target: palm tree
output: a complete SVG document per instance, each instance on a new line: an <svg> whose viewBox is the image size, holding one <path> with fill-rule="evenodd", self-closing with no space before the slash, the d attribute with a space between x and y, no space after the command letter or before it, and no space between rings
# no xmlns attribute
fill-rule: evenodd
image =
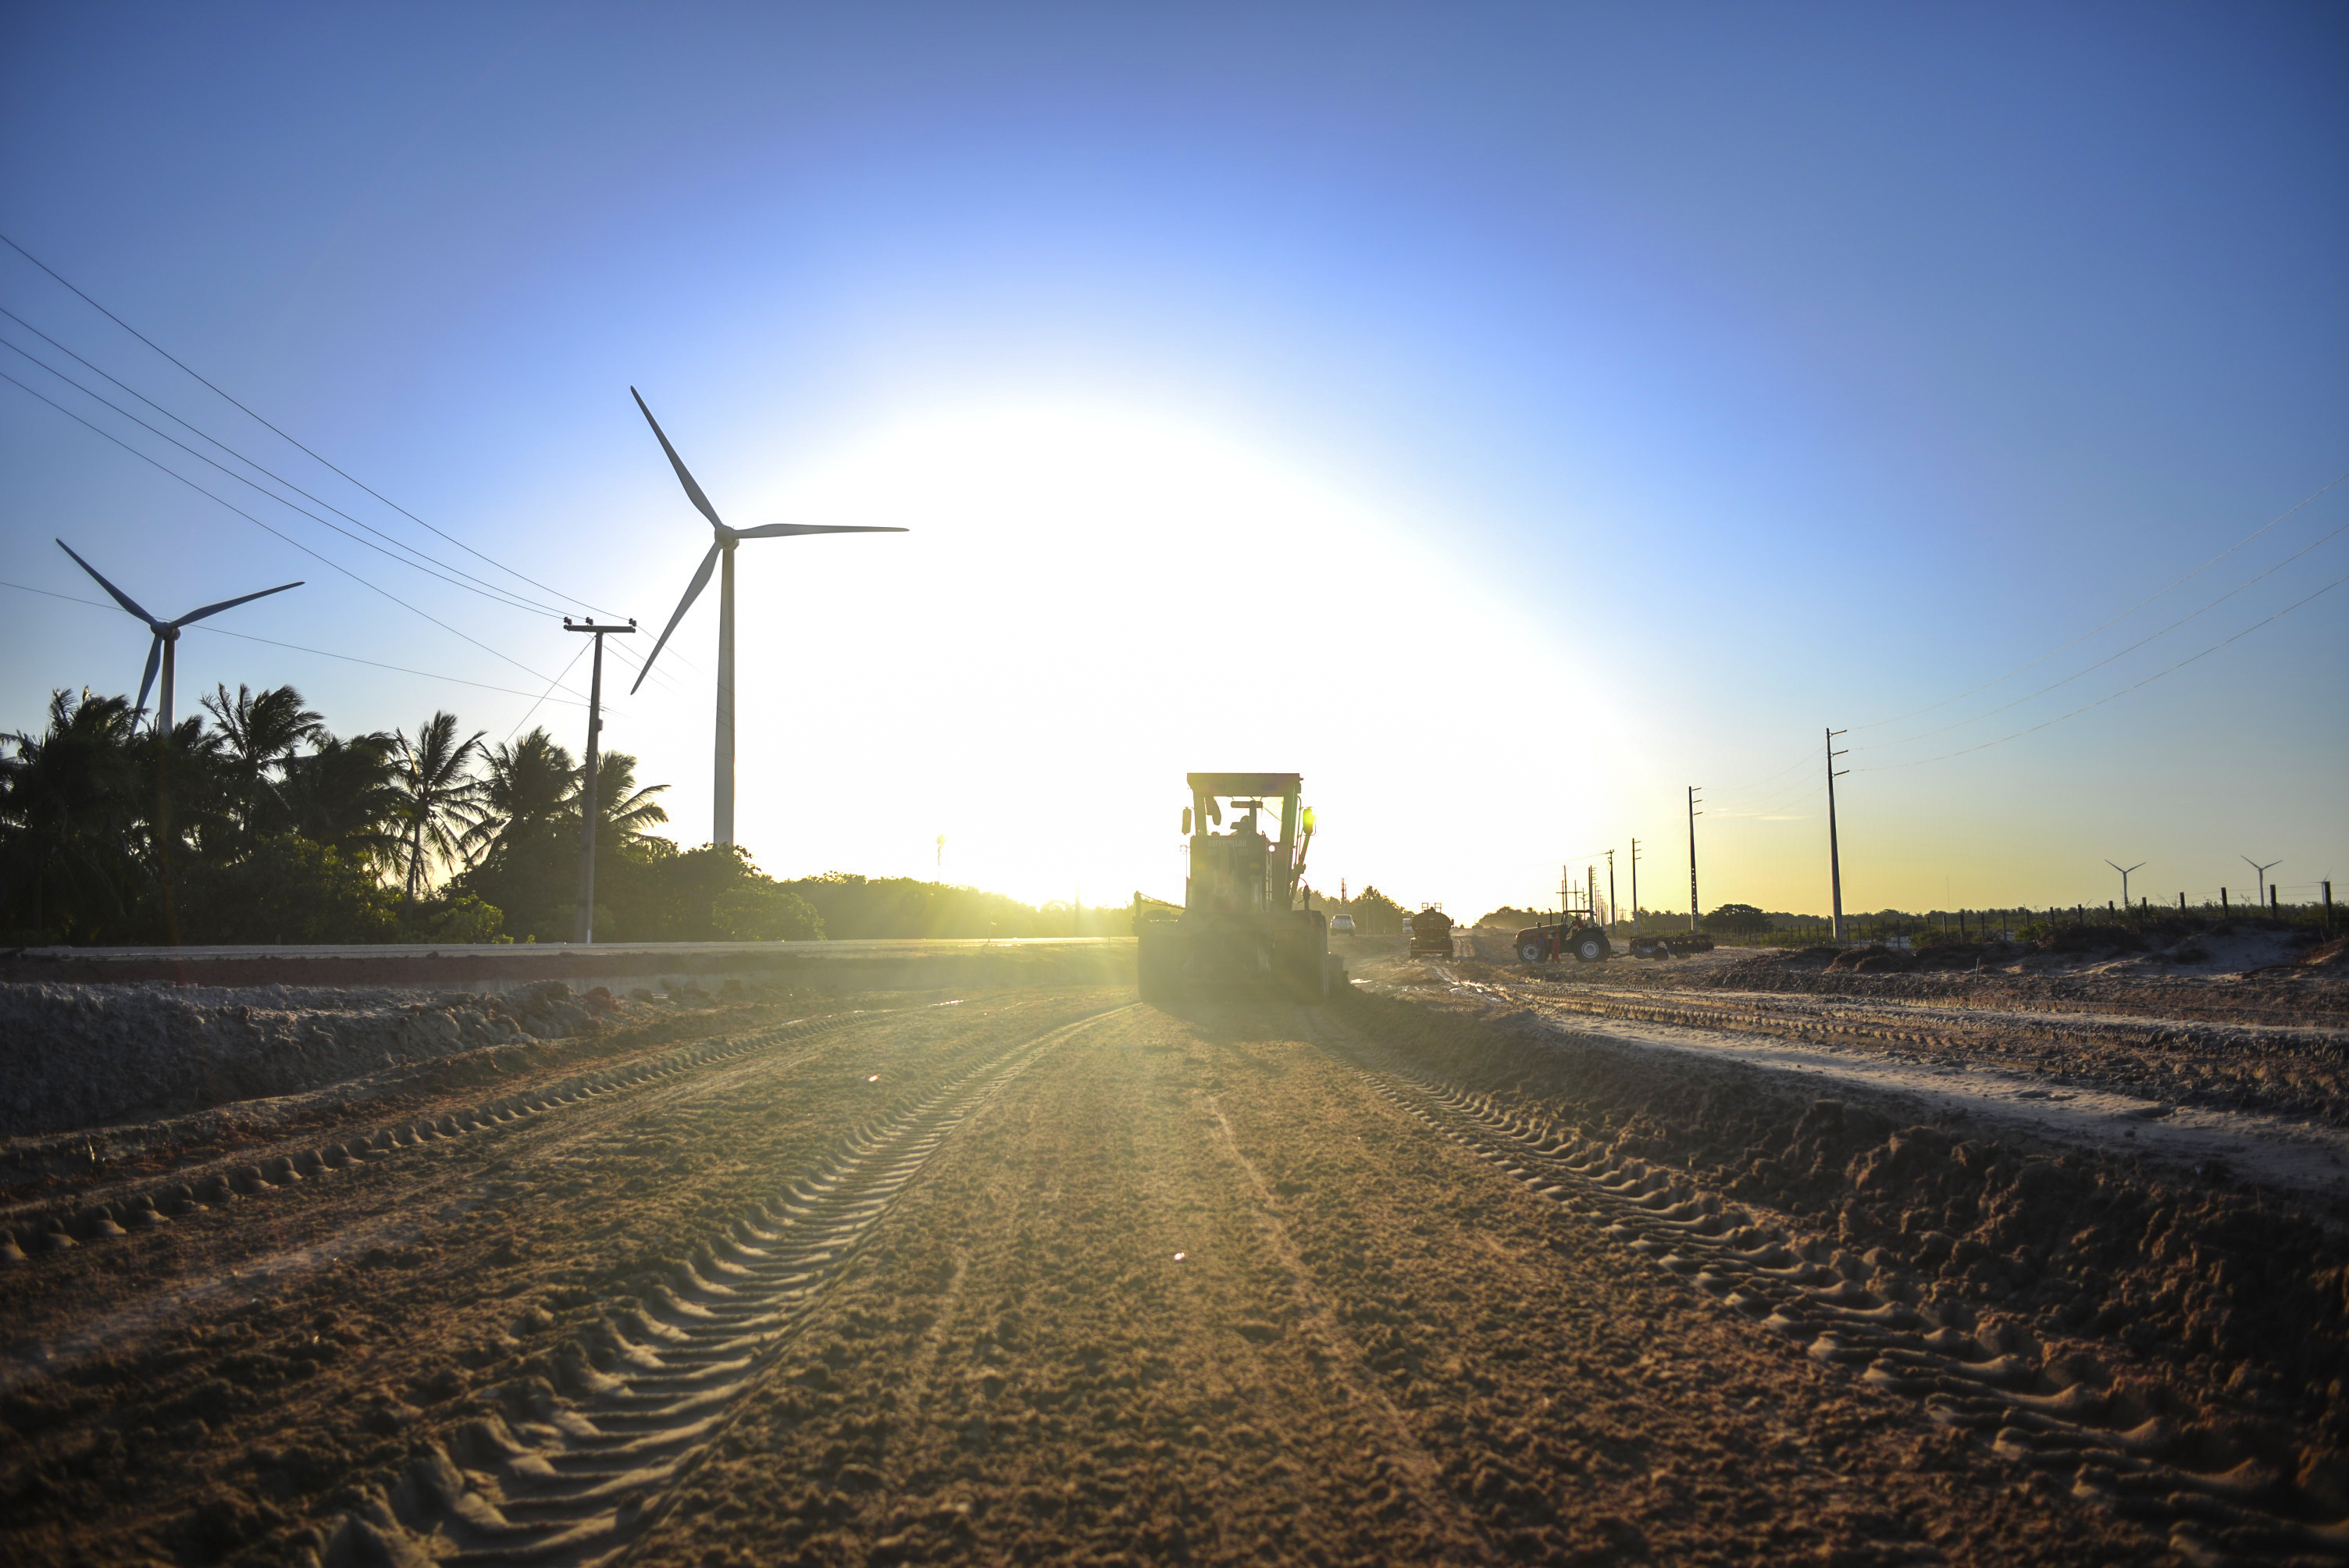
<svg viewBox="0 0 2349 1568"><path fill-rule="evenodd" d="M413 738L395 731L397 818L403 826L407 865L403 918L411 912L420 892L427 855L447 861L463 858L466 835L477 820L482 790L481 781L471 775L470 765L480 750L481 731L460 742L456 739L457 717L445 710L434 713Z"/></svg>
<svg viewBox="0 0 2349 1568"><path fill-rule="evenodd" d="M141 789L143 841L140 851L160 895L163 935L174 946L181 941L177 885L181 872L229 855L239 840L240 771L230 762L222 734L206 727L199 716L179 721L168 734L143 728L132 745Z"/></svg>
<svg viewBox="0 0 2349 1568"><path fill-rule="evenodd" d="M37 737L18 731L0 738L15 753L0 759L0 896L9 923L40 938L84 941L126 934L148 880L136 851L141 825L142 779L136 751L140 716L126 697L98 697L85 689L78 699L63 690L52 693L46 732Z"/></svg>
<svg viewBox="0 0 2349 1568"><path fill-rule="evenodd" d="M648 836L643 830L669 820L664 808L650 798L669 789L667 784L636 788L634 770L637 760L632 754L607 752L598 760L596 839L598 849L618 851ZM565 823L575 832L579 816L575 789L564 814Z"/></svg>
<svg viewBox="0 0 2349 1568"><path fill-rule="evenodd" d="M236 809L240 823L247 832L261 832L282 814L283 805L268 776L272 769L281 769L298 745L324 734L321 715L304 707L301 694L289 685L255 693L241 683L237 695L231 698L223 683L202 703L218 723L237 797Z"/></svg>
<svg viewBox="0 0 2349 1568"><path fill-rule="evenodd" d="M487 750L487 775L482 783L477 814L463 848L476 861L504 855L544 831L560 825L577 789L579 771L571 754L542 727L535 727L519 740Z"/></svg>
<svg viewBox="0 0 2349 1568"><path fill-rule="evenodd" d="M397 742L390 733L374 732L342 740L320 730L310 755L285 757L278 793L286 824L294 832L350 857L387 869L400 867L406 859L402 812L404 797L396 782L399 770Z"/></svg>

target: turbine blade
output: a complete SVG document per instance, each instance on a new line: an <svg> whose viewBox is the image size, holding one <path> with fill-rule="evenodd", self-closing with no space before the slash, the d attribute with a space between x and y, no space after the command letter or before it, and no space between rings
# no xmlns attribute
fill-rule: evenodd
<svg viewBox="0 0 2349 1568"><path fill-rule="evenodd" d="M909 531L905 528L840 525L801 525L783 523L775 523L737 531L738 537L747 539L825 533L894 531Z"/></svg>
<svg viewBox="0 0 2349 1568"><path fill-rule="evenodd" d="M150 650L146 664L137 705L138 711L145 711L149 694L153 685L159 669L164 640L158 633L150 642Z"/></svg>
<svg viewBox="0 0 2349 1568"><path fill-rule="evenodd" d="M691 501L714 526L724 528L724 524L662 430L636 390L632 387L631 393L657 436Z"/></svg>
<svg viewBox="0 0 2349 1568"><path fill-rule="evenodd" d="M127 611L151 625L155 624L155 618L104 577L60 540L55 542L113 597L118 603Z"/></svg>
<svg viewBox="0 0 2349 1568"><path fill-rule="evenodd" d="M641 668L636 681L629 688L632 696L649 674L655 661L678 624L708 583L717 563L722 547L713 543L688 585L676 610Z"/></svg>
<svg viewBox="0 0 2349 1568"><path fill-rule="evenodd" d="M206 606L185 614L171 624L183 626L231 607L303 585L302 582L295 582Z"/></svg>

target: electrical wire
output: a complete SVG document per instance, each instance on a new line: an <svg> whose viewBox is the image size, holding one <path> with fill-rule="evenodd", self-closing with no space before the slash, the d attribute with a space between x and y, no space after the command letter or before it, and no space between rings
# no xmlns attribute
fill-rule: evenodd
<svg viewBox="0 0 2349 1568"><path fill-rule="evenodd" d="M1732 795L1752 791L1764 785L1772 783L1800 768L1818 761L1817 754L1807 754L1775 772L1744 784L1728 787L1720 787L1723 792Z"/></svg>
<svg viewBox="0 0 2349 1568"><path fill-rule="evenodd" d="M2347 521L2265 571L2155 633L2056 682L1996 707L1940 727L1900 739L1854 747L1855 751L1901 746L1945 733L2005 711L2064 686L2149 644L2240 593L2349 529Z"/></svg>
<svg viewBox="0 0 2349 1568"><path fill-rule="evenodd" d="M667 691L676 692L682 689L666 666L654 669L652 676L657 684ZM614 655L629 669L642 672L645 666L631 655L624 652L625 644L611 645ZM675 662L684 664L697 674L700 673L698 666L680 658Z"/></svg>
<svg viewBox="0 0 2349 1568"><path fill-rule="evenodd" d="M104 306L5 234L0 232L0 241L110 321L249 418L368 495L457 547L504 573L561 600L568 600L605 614L616 616L620 614L566 594L495 560L398 505L286 433L212 383Z"/></svg>
<svg viewBox="0 0 2349 1568"><path fill-rule="evenodd" d="M1800 793L1765 807L1740 810L1718 810L1717 814L1728 819L1751 820L1767 819L1797 805L1803 804L1825 791L1826 786L1823 780L1809 786Z"/></svg>
<svg viewBox="0 0 2349 1568"><path fill-rule="evenodd" d="M1857 772L1893 770L1940 761L1993 747L2053 726L2102 706L2190 665L2255 632L2349 581L2346 574L2228 638L2136 683L2067 713L2003 737L1939 757L1857 769Z"/></svg>
<svg viewBox="0 0 2349 1568"><path fill-rule="evenodd" d="M533 601L407 544L316 495L199 428L172 410L163 407L1 305L0 313L57 350L183 428L312 503L329 511L395 548L478 586L478 591L497 596L501 601L537 613L554 615L564 614L561 607ZM2 335L0 342L91 397L116 407L97 392ZM117 407L126 417L136 418ZM167 439L173 438L158 430Z"/></svg>
<svg viewBox="0 0 2349 1568"><path fill-rule="evenodd" d="M200 623L188 629L254 642L342 661L507 695L532 696L529 690L502 687L460 677L455 677L284 642ZM0 579L0 586L109 611L117 610L118 606ZM568 697L552 699L568 706L586 707L586 702Z"/></svg>
<svg viewBox="0 0 2349 1568"><path fill-rule="evenodd" d="M548 688L516 722L502 744L510 744L514 735L553 692L564 677L567 676L586 650L587 641L583 641L571 658Z"/></svg>
<svg viewBox="0 0 2349 1568"><path fill-rule="evenodd" d="M2054 657L2128 617L2237 552L2349 480L2349 472L2344 472L2189 573L2099 625L2044 655L1965 692L1908 713L1850 727L1855 731L1902 721L1960 702Z"/></svg>
<svg viewBox="0 0 2349 1568"><path fill-rule="evenodd" d="M1 370L0 378L27 393L230 511L336 572L433 624L537 678L543 678L541 673L419 608L211 491L70 409Z"/></svg>
<svg viewBox="0 0 2349 1568"><path fill-rule="evenodd" d="M2 335L0 344L107 407L258 493L390 560L507 607L555 617L562 612L525 603L498 589L474 586L454 576L394 553L383 545L363 538L290 501L155 427L46 364Z"/></svg>

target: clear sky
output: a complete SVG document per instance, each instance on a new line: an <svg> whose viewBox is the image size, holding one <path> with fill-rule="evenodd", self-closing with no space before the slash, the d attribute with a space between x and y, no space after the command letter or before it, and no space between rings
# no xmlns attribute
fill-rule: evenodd
<svg viewBox="0 0 2349 1568"><path fill-rule="evenodd" d="M0 231L285 433L462 543L553 588L529 588L357 490L179 372L13 252L0 259L0 337L201 448L31 328L371 528L555 608L665 622L709 542L627 395L639 387L728 521L903 523L909 535L751 541L740 547L740 838L771 872L934 873L1030 897L1179 895L1183 771L1300 769L1322 824L1310 874L1471 913L1551 897L1562 859L1642 841L1641 903L1686 903L1686 786L1702 785L1702 901L1826 909L1822 727L1851 727L1839 801L1849 909L2109 899L2116 860L2158 900L2250 887L2258 859L2297 897L2349 863L2349 584L2348 485L2349 395L2349 11L2336 5L2103 5L12 6L0 20ZM502 692L191 630L181 648L181 707L214 683L297 684L339 730L409 726L446 705L494 741L543 720L575 748L584 710L547 688L583 639L359 546L143 431L8 348L0 369L283 531L281 540L16 387L0 382L0 580L92 599L60 536L160 614L299 577L307 583L212 624ZM697 604L641 693L616 685L606 738L663 782L683 842L708 837L716 594ZM34 727L53 687L136 688L147 634L122 614L0 588L0 727Z"/></svg>

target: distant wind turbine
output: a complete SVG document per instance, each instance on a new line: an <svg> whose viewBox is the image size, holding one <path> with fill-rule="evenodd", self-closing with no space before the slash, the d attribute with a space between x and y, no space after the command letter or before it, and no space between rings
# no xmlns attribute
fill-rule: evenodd
<svg viewBox="0 0 2349 1568"><path fill-rule="evenodd" d="M658 439L690 500L713 527L715 540L631 687L632 694L641 686L666 643L721 562L713 800L713 842L723 846L734 843L734 704L735 549L740 540L809 534L909 531L895 527L773 523L738 531L725 525L633 386L630 392Z"/></svg>
<svg viewBox="0 0 2349 1568"><path fill-rule="evenodd" d="M223 610L304 584L298 581L204 606L167 623L157 619L109 581L59 539L59 546L125 610L148 624L153 635L136 706L143 712L150 690L154 686L160 663L161 685L158 718L159 732L168 734L172 727L174 710L175 648L181 628Z"/></svg>

